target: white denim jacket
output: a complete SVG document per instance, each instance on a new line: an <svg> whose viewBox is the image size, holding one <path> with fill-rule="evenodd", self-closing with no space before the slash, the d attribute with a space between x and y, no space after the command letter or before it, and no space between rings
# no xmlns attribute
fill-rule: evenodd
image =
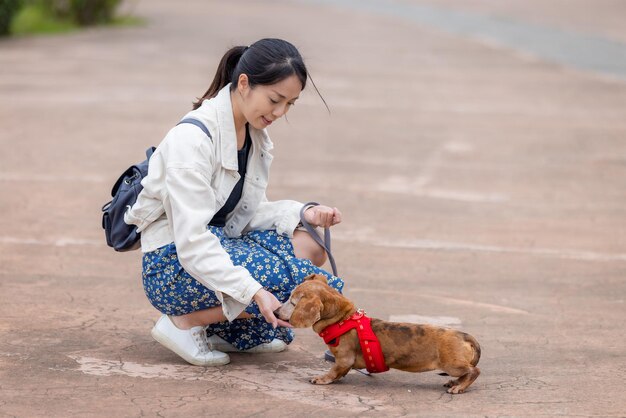
<svg viewBox="0 0 626 418"><path fill-rule="evenodd" d="M125 213L125 222L136 226L141 235L142 252L150 252L174 241L180 263L189 274L215 293L222 304L223 312L229 321L234 320L251 302L253 295L262 287L242 266L235 266L215 235L206 229L213 217L225 203L240 177L238 173L237 143L230 94L230 84L221 90L215 98L203 102L199 109L189 112L185 117L198 119L207 127L212 137L208 138L199 127L185 123L172 128L151 157L148 174L142 181L143 189L134 205ZM259 130L249 126L252 145L240 201L227 218L224 230L227 237L237 237L249 231L275 229L277 233L292 237L299 220L299 212L303 204L290 200L268 202L266 196L270 165L273 158L269 151L274 147L265 130Z"/></svg>

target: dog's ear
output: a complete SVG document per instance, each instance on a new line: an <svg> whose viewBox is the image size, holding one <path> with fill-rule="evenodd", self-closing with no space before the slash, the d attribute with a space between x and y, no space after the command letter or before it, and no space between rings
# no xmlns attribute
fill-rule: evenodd
<svg viewBox="0 0 626 418"><path fill-rule="evenodd" d="M321 311L323 307L322 303L318 296L313 295L311 296L301 298L295 307L289 320L290 324L296 328L308 328L320 320L321 316Z"/></svg>
<svg viewBox="0 0 626 418"><path fill-rule="evenodd" d="M318 274L312 274L304 278L304 281L313 280L315 280L323 282L324 284L328 284L326 277L322 275Z"/></svg>

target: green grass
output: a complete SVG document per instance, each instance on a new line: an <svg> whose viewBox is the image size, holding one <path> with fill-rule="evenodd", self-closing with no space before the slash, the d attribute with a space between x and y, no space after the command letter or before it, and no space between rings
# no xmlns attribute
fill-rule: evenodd
<svg viewBox="0 0 626 418"><path fill-rule="evenodd" d="M16 15L11 23L11 35L18 36L68 33L82 28L72 20L62 20L53 16L43 8L35 4L31 4L23 7ZM134 26L141 26L145 24L145 20L134 16L117 16L109 25L117 27Z"/></svg>
<svg viewBox="0 0 626 418"><path fill-rule="evenodd" d="M11 35L47 34L64 33L77 29L77 25L70 21L66 21L60 20L51 16L42 8L36 5L26 5L16 14L11 24Z"/></svg>

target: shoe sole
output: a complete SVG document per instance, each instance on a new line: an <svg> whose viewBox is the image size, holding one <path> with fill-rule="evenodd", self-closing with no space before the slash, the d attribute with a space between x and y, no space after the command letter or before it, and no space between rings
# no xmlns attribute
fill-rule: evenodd
<svg viewBox="0 0 626 418"><path fill-rule="evenodd" d="M163 334L157 329L153 328L151 332L152 337L158 342L162 345L178 355L190 364L198 366L216 366L225 365L230 363L230 358L228 355L222 359L215 359L209 362L201 362L189 356L185 353L178 350L177 344L173 342L170 338Z"/></svg>
<svg viewBox="0 0 626 418"><path fill-rule="evenodd" d="M213 349L221 352L228 353L247 353L251 354L272 353L276 353L284 351L287 347L287 344L283 343L283 345L279 347L272 348L268 347L262 347L258 346L247 350L239 350L231 346L230 347L222 346L218 344L212 344Z"/></svg>
<svg viewBox="0 0 626 418"><path fill-rule="evenodd" d="M246 353L256 354L265 353L278 353L283 351L287 348L287 344L283 343L281 346L277 347L266 347L258 346L242 352Z"/></svg>

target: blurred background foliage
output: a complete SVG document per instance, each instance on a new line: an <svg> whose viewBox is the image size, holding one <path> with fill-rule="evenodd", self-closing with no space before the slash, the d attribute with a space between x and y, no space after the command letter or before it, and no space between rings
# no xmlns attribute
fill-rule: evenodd
<svg viewBox="0 0 626 418"><path fill-rule="evenodd" d="M118 10L123 0L0 0L0 36L67 32L82 27L106 24L126 25L140 23L139 19L128 16L118 16Z"/></svg>
<svg viewBox="0 0 626 418"><path fill-rule="evenodd" d="M18 0L0 0L0 36L4 36L9 34L10 30L10 26L13 19L15 15L18 11L22 2Z"/></svg>

